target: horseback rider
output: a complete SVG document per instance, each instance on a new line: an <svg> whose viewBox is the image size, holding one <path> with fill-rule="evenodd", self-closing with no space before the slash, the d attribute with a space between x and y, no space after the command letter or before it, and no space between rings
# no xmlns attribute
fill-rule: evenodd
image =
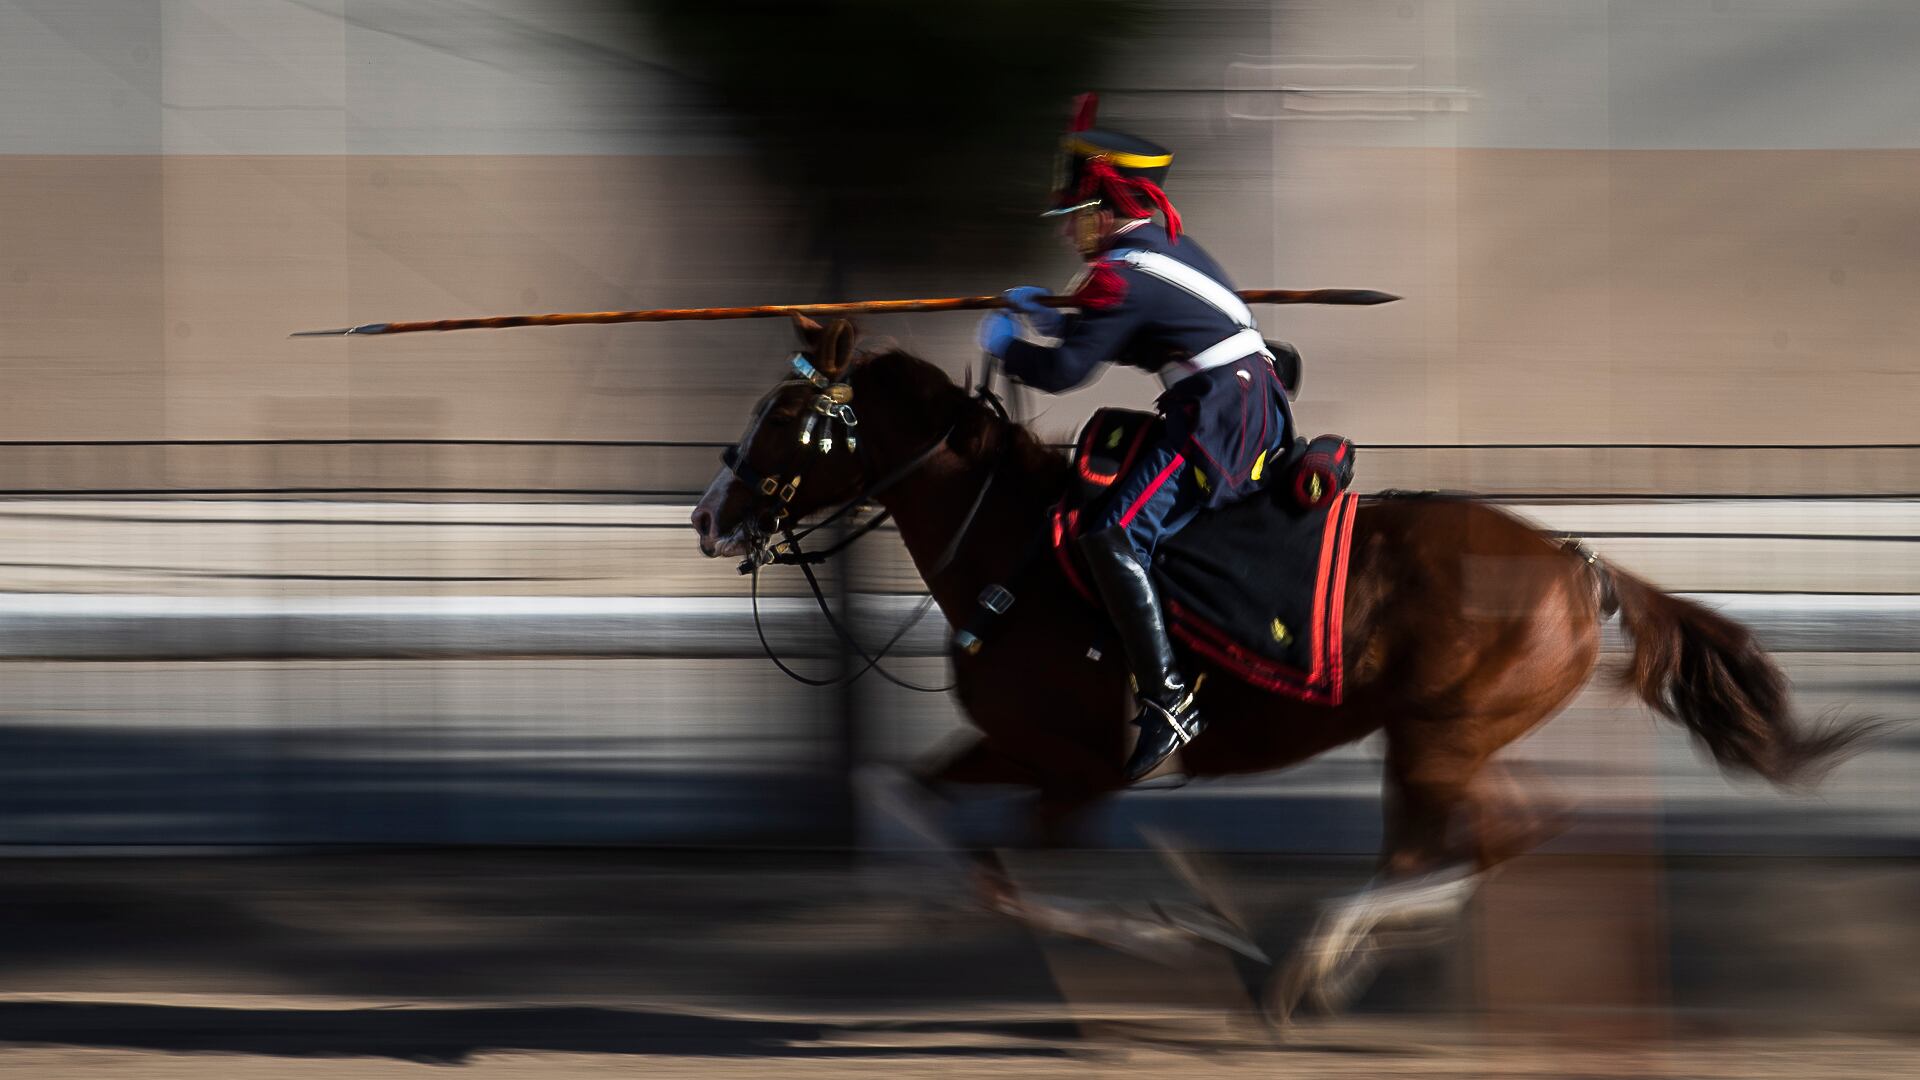
<svg viewBox="0 0 1920 1080"><path fill-rule="evenodd" d="M1133 135L1091 128L1096 101L1087 94L1063 140L1050 217L1064 218L1064 233L1089 264L1070 291L1075 307L1055 310L1036 302L1047 290L1023 285L1004 294L1011 310L994 311L980 325L980 342L1013 379L1055 394L1083 384L1105 363L1118 363L1155 373L1165 389L1155 403L1162 417L1159 434L1081 521L1078 544L1123 644L1133 676L1140 736L1123 770L1130 783L1145 776L1204 727L1189 682L1178 669L1150 569L1156 549L1203 510L1223 506L1256 490L1267 458L1293 442L1286 394L1253 319L1218 264L1181 230L1181 219L1161 188L1174 155L1165 148Z"/></svg>

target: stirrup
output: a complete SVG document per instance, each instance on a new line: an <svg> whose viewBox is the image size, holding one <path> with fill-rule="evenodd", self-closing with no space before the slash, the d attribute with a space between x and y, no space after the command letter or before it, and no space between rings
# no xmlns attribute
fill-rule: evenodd
<svg viewBox="0 0 1920 1080"><path fill-rule="evenodd" d="M1143 696L1139 697L1140 704L1160 714L1168 726L1176 736L1181 746L1187 745L1199 733L1190 729L1189 721L1183 721L1178 715L1192 708L1196 695L1191 691L1187 691L1182 699L1170 710L1156 702Z"/></svg>

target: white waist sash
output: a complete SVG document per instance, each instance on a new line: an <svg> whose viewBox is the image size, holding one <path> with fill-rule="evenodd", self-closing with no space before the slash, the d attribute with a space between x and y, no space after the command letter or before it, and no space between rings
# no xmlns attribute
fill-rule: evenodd
<svg viewBox="0 0 1920 1080"><path fill-rule="evenodd" d="M1157 373L1164 387L1170 388L1176 383L1190 376L1214 367L1230 364L1249 355L1267 352L1264 340L1258 329L1246 328L1185 360L1172 360L1162 366Z"/></svg>

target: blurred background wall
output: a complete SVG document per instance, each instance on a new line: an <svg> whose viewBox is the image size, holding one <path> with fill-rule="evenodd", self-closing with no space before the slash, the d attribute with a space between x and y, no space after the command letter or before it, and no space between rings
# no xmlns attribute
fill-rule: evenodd
<svg viewBox="0 0 1920 1080"><path fill-rule="evenodd" d="M952 729L946 705L873 690L843 698L793 691L756 658L549 660L270 659L307 603L417 612L476 598L739 600L733 569L696 559L684 510L783 358L789 331L773 322L567 328L342 341L286 339L293 329L480 314L974 293L1067 279L1075 262L1029 214L1048 185L1047 140L1080 85L1103 91L1103 119L1179 150L1171 191L1190 226L1245 287L1364 286L1407 297L1383 309L1268 309L1263 324L1307 356L1301 423L1366 443L1363 484L1614 499L1532 511L1677 590L1893 597L1918 592L1907 496L1920 491L1913 291L1920 285L1920 116L1912 108L1920 9L1898 0L1167 0L1033 12L1013 3L709 5L581 0L0 0L0 475L4 586L28 637L157 604L169 636L241 610L264 645L219 665L38 657L1 668L2 838L21 843L371 839L662 839L829 836L846 823L845 767L912 756ZM1789 803L1736 796L1614 698L1598 697L1529 746L1630 808L1703 799L1700 821L1810 822ZM1203 828L1226 798L1319 808L1247 843L1365 848L1375 767L1364 748L1287 779L1196 794L1177 813ZM1912 700L1904 651L1791 660L1816 702ZM1844 814L1816 827L1911 835L1915 808L1892 756L1865 767ZM957 374L975 357L969 317L919 315L869 324ZM1042 430L1065 437L1095 405L1147 400L1152 382L1119 370L1072 396L1037 403ZM876 557L850 586L865 594L910 591L896 558ZM1597 449L1486 450L1487 443L1573 443Z"/></svg>
<svg viewBox="0 0 1920 1080"><path fill-rule="evenodd" d="M709 57L675 55L642 2L291 0L9 0L0 7L0 149L8 433L11 438L329 436L716 438L729 436L785 339L774 324L583 328L349 343L286 340L289 329L484 313L787 300L822 295L824 248L794 189L762 175L755 137L722 108ZM1270 310L1267 324L1302 345L1315 381L1304 415L1367 441L1898 441L1919 393L1906 366L1920 225L1907 197L1920 166L1910 53L1920 13L1896 0L1742 2L1161 0L1110 41L1087 19L1100 62L1060 49L1106 93L1103 117L1178 148L1173 191L1196 233L1246 285L1365 284L1408 297L1382 310ZM849 293L887 295L1061 281L1073 266L1040 226L1004 253L952 241L955 219L999 220L1022 189L1040 201L1050 164L1029 133L1058 126L1065 101L987 102L1007 110L1008 152L954 155L950 172L1007 176L976 206L930 191L921 214L946 256L845 266ZM968 54L940 54L954 81L979 80L1028 28L1011 6L926 4L928 11L985 9L1005 19ZM926 316L874 321L957 371L970 355L966 317ZM901 166L842 140L826 101L813 124L850 177L894 176ZM826 4L825 24L887 24L886 5ZM706 18L740 42L762 35L748 7ZM964 100L934 99L906 111L937 132ZM775 42L803 85L819 42ZM929 43L882 33L860 47L911 55ZM853 78L845 84L885 101L914 91ZM1142 388L1111 377L1091 394L1130 399Z"/></svg>

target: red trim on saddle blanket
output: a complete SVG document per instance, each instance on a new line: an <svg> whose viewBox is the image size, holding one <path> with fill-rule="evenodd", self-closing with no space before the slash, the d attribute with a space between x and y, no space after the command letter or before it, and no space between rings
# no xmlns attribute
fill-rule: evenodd
<svg viewBox="0 0 1920 1080"><path fill-rule="evenodd" d="M1313 704L1338 705L1343 699L1344 656L1343 651L1344 598L1353 527L1358 505L1358 495L1342 491L1329 514L1315 576L1310 667L1306 672L1254 653L1232 640L1225 632L1175 602L1166 601L1170 633L1200 655L1218 663L1238 677L1259 688L1295 697Z"/></svg>
<svg viewBox="0 0 1920 1080"><path fill-rule="evenodd" d="M1257 688L1299 699L1312 704L1339 705L1344 696L1344 602L1353 530L1359 504L1359 495L1349 491L1337 495L1322 532L1322 542L1315 572L1315 589L1310 632L1315 635L1307 672L1249 651L1217 627L1176 602L1165 599L1171 635L1194 652ZM1056 505L1048 511L1055 558L1070 585L1087 601L1099 608L1101 601L1081 575L1072 545L1068 543L1077 533L1078 512Z"/></svg>
<svg viewBox="0 0 1920 1080"><path fill-rule="evenodd" d="M1069 541L1077 535L1078 510L1064 510L1064 504L1057 504L1048 511L1052 534L1052 545L1056 559L1069 583L1084 598L1099 607L1101 602L1081 576Z"/></svg>

